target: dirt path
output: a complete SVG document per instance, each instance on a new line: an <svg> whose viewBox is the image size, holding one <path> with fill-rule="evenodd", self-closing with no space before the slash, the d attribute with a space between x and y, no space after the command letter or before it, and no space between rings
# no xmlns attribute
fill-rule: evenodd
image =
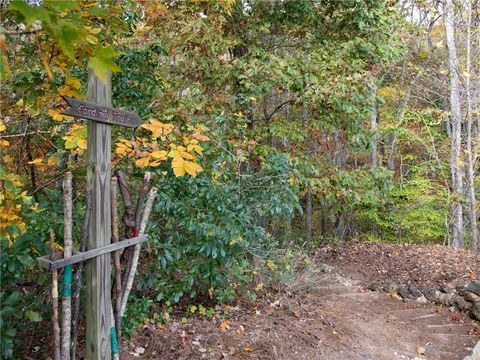
<svg viewBox="0 0 480 360"><path fill-rule="evenodd" d="M439 308L431 304L405 303L382 293L366 291L358 285L358 281L341 274L333 269L320 276L313 289L308 292L288 292L270 303L258 308L230 308L227 315L206 319L191 319L187 325L174 322L167 326L147 325L130 344L124 355L124 359L271 359L379 360L414 359L445 360L462 359L479 338L468 334L472 329L469 319L461 314L451 312L445 308Z"/></svg>

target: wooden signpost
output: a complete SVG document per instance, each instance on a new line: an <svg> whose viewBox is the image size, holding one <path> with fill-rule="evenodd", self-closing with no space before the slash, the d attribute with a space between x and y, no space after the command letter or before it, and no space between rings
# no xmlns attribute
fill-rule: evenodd
<svg viewBox="0 0 480 360"><path fill-rule="evenodd" d="M87 119L112 125L117 125L129 127L138 127L142 122L138 114L122 110L120 110L97 104L78 100L64 95L63 97L70 107L61 114Z"/></svg>
<svg viewBox="0 0 480 360"><path fill-rule="evenodd" d="M90 120L87 124L87 155L88 159L87 176L87 191L91 193L92 202L87 246L87 250L91 250L111 244L110 184L111 172L111 125ZM110 309L111 305L111 255L102 255L93 259L86 264L86 359L111 359L111 352L110 329L112 322ZM88 97L90 101L100 107L111 106L111 73L107 74L107 82L103 83L99 78L94 75L93 70L89 69L88 88Z"/></svg>
<svg viewBox="0 0 480 360"><path fill-rule="evenodd" d="M85 355L87 360L110 360L116 343L116 336L113 334L113 344L111 340L113 326L111 296L111 252L115 251L128 246L137 245L147 240L147 236L141 236L124 241L111 244L111 191L110 187L111 179L111 125L117 125L135 128L141 124L141 119L137 114L117 109L111 108L111 73L107 74L105 83L95 76L92 69L89 69L88 90L89 103L68 97L63 97L71 107L62 114L90 120L87 125L88 129L88 146L87 193L91 193L91 205L87 247L85 252L75 253L67 258L60 259L45 257L39 259L38 263L42 266L51 269L57 269L87 260L86 265L86 348Z"/></svg>

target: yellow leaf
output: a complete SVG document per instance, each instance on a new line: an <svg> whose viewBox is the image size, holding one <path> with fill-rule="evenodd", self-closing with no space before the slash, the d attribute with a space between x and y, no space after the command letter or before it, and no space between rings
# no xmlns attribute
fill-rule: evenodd
<svg viewBox="0 0 480 360"><path fill-rule="evenodd" d="M222 322L219 325L220 330L225 331L227 329L229 329L234 322L231 320L226 320Z"/></svg>
<svg viewBox="0 0 480 360"><path fill-rule="evenodd" d="M63 85L58 89L58 93L63 96L71 96L69 97L75 96L75 92L71 87L67 85Z"/></svg>
<svg viewBox="0 0 480 360"><path fill-rule="evenodd" d="M193 135L192 133L192 137L200 141L206 141L210 140L209 137L206 136L202 134L198 133L194 133Z"/></svg>
<svg viewBox="0 0 480 360"><path fill-rule="evenodd" d="M141 128L147 129L151 132L153 137L165 136L169 134L173 131L174 126L172 124L168 124L162 123L154 119L149 119L149 123L141 125Z"/></svg>
<svg viewBox="0 0 480 360"><path fill-rule="evenodd" d="M87 130L85 125L74 124L71 127L67 135L62 137L65 141L65 148L70 150L74 153L81 154L87 147Z"/></svg>
<svg viewBox="0 0 480 360"><path fill-rule="evenodd" d="M59 159L55 156L53 155L49 157L47 162L49 166L54 166L58 165L59 161Z"/></svg>
<svg viewBox="0 0 480 360"><path fill-rule="evenodd" d="M417 346L416 352L421 355L425 354L426 350L426 349L420 346L418 348Z"/></svg>
<svg viewBox="0 0 480 360"><path fill-rule="evenodd" d="M103 30L100 28L94 28L89 31L93 34L97 34L101 32Z"/></svg>
<svg viewBox="0 0 480 360"><path fill-rule="evenodd" d="M77 142L78 147L83 150L86 150L87 148L87 140L85 139L79 139Z"/></svg>
<svg viewBox="0 0 480 360"><path fill-rule="evenodd" d="M187 146L187 151L191 152L192 150L196 152L197 154L201 155L203 151L203 148L200 146L195 144L191 144Z"/></svg>
<svg viewBox="0 0 480 360"><path fill-rule="evenodd" d="M43 158L37 158L33 160L28 162L28 164L35 165L39 165L43 163Z"/></svg>
<svg viewBox="0 0 480 360"><path fill-rule="evenodd" d="M246 346L242 349L246 352L252 352L253 350L251 347L247 346Z"/></svg>
<svg viewBox="0 0 480 360"><path fill-rule="evenodd" d="M257 291L257 292L262 290L264 286L263 282L261 282L255 287L255 291Z"/></svg>
<svg viewBox="0 0 480 360"><path fill-rule="evenodd" d="M276 269L276 265L271 261L270 260L267 262L267 266L270 270L274 271Z"/></svg>
<svg viewBox="0 0 480 360"><path fill-rule="evenodd" d="M179 157L175 157L172 161L172 168L174 173L176 177L179 177L185 175L186 172L184 166L184 162L183 158Z"/></svg>
<svg viewBox="0 0 480 360"><path fill-rule="evenodd" d="M9 142L6 140L1 140L0 138L0 146L3 147L7 147L9 146Z"/></svg>
<svg viewBox="0 0 480 360"><path fill-rule="evenodd" d="M130 149L128 146L122 143L117 143L117 146L115 150L115 153L119 155L123 155L127 153Z"/></svg>
<svg viewBox="0 0 480 360"><path fill-rule="evenodd" d="M194 177L198 174L197 173L201 172L203 169L201 166L193 162L189 161L184 161L184 168L187 173Z"/></svg>
<svg viewBox="0 0 480 360"><path fill-rule="evenodd" d="M48 75L49 80L52 80L53 76L49 63L49 55L45 54L43 56L43 63L45 68L47 72L47 77Z"/></svg>
<svg viewBox="0 0 480 360"><path fill-rule="evenodd" d="M149 165L149 163L150 157L148 156L136 160L135 163L137 167L142 168L143 168Z"/></svg>
<svg viewBox="0 0 480 360"><path fill-rule="evenodd" d="M52 109L49 109L48 112L48 114L52 117L54 121L59 121L68 120L72 119L72 117L60 114L61 113L56 110Z"/></svg>
<svg viewBox="0 0 480 360"><path fill-rule="evenodd" d="M150 155L153 159L160 160L165 160L167 157L167 152L163 150L155 150L157 151L153 151Z"/></svg>
<svg viewBox="0 0 480 360"><path fill-rule="evenodd" d="M65 82L66 85L75 89L79 89L81 88L81 84L80 80L74 77L67 77L66 81Z"/></svg>
<svg viewBox="0 0 480 360"><path fill-rule="evenodd" d="M149 165L150 167L154 167L158 166L163 162L160 160L156 160L149 163Z"/></svg>
<svg viewBox="0 0 480 360"><path fill-rule="evenodd" d="M98 39L93 35L89 34L87 35L86 35L85 39L88 43L92 44L96 44L98 43Z"/></svg>
<svg viewBox="0 0 480 360"><path fill-rule="evenodd" d="M6 130L6 127L4 123L0 121L0 132L2 132Z"/></svg>
<svg viewBox="0 0 480 360"><path fill-rule="evenodd" d="M179 151L180 156L184 158L184 159L195 160L195 157L191 154L185 151Z"/></svg>
<svg viewBox="0 0 480 360"><path fill-rule="evenodd" d="M5 155L3 158L3 160L5 163L9 163L13 162L13 158L9 155Z"/></svg>

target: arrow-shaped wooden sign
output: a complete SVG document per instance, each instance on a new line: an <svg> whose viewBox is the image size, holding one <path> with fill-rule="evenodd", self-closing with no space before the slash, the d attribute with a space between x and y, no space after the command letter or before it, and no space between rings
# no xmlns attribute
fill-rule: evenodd
<svg viewBox="0 0 480 360"><path fill-rule="evenodd" d="M118 125L128 127L138 127L142 122L142 121L138 114L113 108L107 107L92 103L81 101L64 95L63 97L70 107L63 112L62 114L91 120L112 125Z"/></svg>

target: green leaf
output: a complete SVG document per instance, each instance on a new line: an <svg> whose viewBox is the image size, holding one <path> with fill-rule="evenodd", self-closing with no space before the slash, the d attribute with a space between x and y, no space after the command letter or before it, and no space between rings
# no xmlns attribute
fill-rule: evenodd
<svg viewBox="0 0 480 360"><path fill-rule="evenodd" d="M122 55L123 53L114 49L112 46L105 46L107 47L102 47L96 48L94 53L95 57L110 59Z"/></svg>
<svg viewBox="0 0 480 360"><path fill-rule="evenodd" d="M25 1L21 0L15 0L10 3L9 8L11 10L13 10L17 12L23 16L26 27L28 28L37 20L37 16L36 9L32 7L29 6Z"/></svg>
<svg viewBox="0 0 480 360"><path fill-rule="evenodd" d="M16 291L12 293L6 298L6 299L2 301L2 306L10 305L11 306L18 302L21 296L21 293L17 291Z"/></svg>
<svg viewBox="0 0 480 360"><path fill-rule="evenodd" d="M26 314L26 318L33 322L39 322L43 320L42 316L37 312L33 311L27 311Z"/></svg>
<svg viewBox="0 0 480 360"><path fill-rule="evenodd" d="M23 18L26 28L30 28L35 21L40 20L43 22L49 22L50 20L49 14L48 10L43 7L39 6L32 7L28 5L25 1L21 0L14 0L9 4L9 9L15 11L20 14Z"/></svg>
<svg viewBox="0 0 480 360"><path fill-rule="evenodd" d="M93 69L95 74L102 82L107 83L107 75L108 71L115 72L121 71L112 59L122 54L121 52L117 51L112 47L103 47L101 48L97 48L94 53L94 56L89 58L88 66Z"/></svg>
<svg viewBox="0 0 480 360"><path fill-rule="evenodd" d="M72 59L76 58L73 50L75 43L83 38L82 31L77 28L67 21L62 21L59 27L54 29L54 34L57 40L59 45L64 53L66 55Z"/></svg>

